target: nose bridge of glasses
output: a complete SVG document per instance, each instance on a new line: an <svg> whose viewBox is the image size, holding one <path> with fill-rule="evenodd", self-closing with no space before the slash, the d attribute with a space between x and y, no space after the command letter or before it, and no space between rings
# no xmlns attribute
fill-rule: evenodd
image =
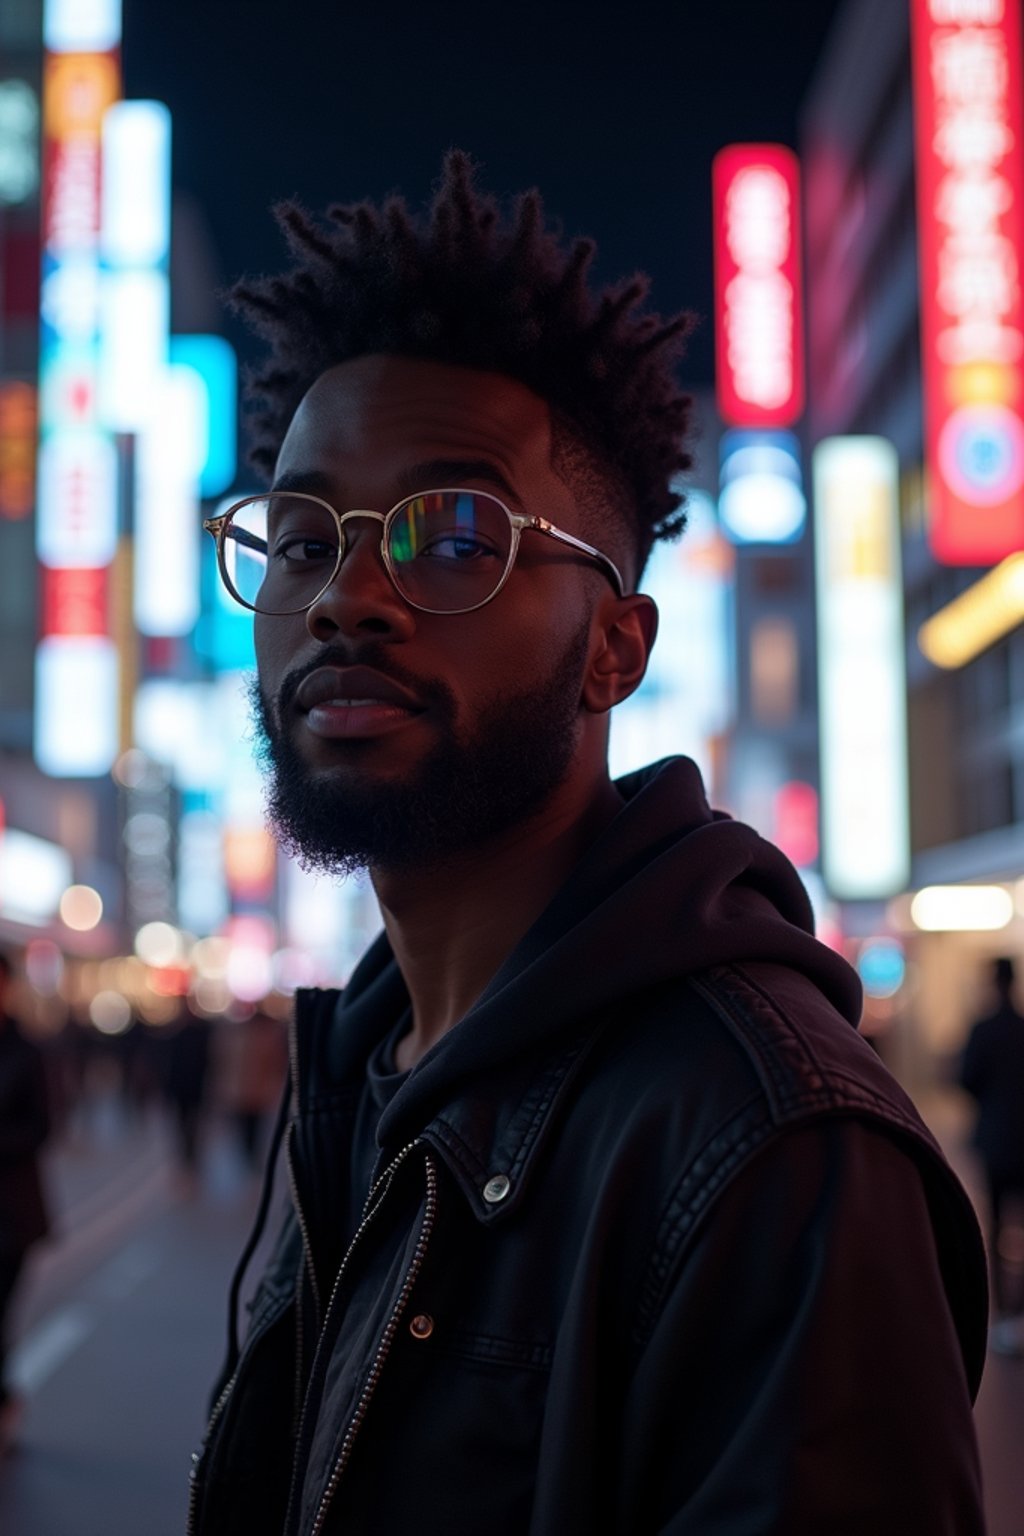
<svg viewBox="0 0 1024 1536"><path fill-rule="evenodd" d="M383 525L386 520L384 514L373 510L356 508L341 514L336 514L340 537L339 564L347 560L355 545L355 536L352 531L346 529L344 525L354 519L368 519ZM371 530L367 530L367 537L364 542L379 550L380 546L378 542L369 536Z"/></svg>
<svg viewBox="0 0 1024 1536"><path fill-rule="evenodd" d="M339 526L354 518L370 518L383 524L386 520L386 515L378 511L366 509L352 509L342 514L337 514Z"/></svg>

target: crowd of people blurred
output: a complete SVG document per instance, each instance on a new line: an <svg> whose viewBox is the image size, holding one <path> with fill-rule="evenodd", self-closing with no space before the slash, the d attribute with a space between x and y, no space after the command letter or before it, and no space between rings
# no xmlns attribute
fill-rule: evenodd
<svg viewBox="0 0 1024 1536"><path fill-rule="evenodd" d="M200 1189L205 1138L214 1123L233 1147L243 1177L259 1173L267 1128L281 1099L288 1068L287 1026L275 999L261 1004L237 1003L216 1017L196 1013L185 995L178 1000L173 1015L154 1025L132 1010L115 1030L103 1031L81 1010L69 1006L56 1027L41 1030L18 1017L29 995L20 966L12 956L0 950L0 1456L15 1443L23 1406L4 1373L12 1312L29 1253L55 1226L47 1192L47 1157L69 1147L82 1146L100 1134L121 1134L148 1118L163 1121L182 1196Z"/></svg>

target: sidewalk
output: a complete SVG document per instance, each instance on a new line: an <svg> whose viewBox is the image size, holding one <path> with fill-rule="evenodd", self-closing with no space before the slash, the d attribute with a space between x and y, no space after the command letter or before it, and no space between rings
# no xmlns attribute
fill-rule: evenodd
<svg viewBox="0 0 1024 1536"><path fill-rule="evenodd" d="M223 1136L213 1133L200 1188L189 1194L169 1159L170 1137L162 1122L151 1120L91 1146L74 1142L51 1158L50 1177L61 1202L74 1189L77 1203L68 1210L63 1238L40 1256L29 1277L11 1369L29 1404L18 1449L0 1469L0 1528L6 1536L184 1536L191 1454L203 1433L210 1386L223 1357L226 1334L226 1298L230 1276L251 1221L257 1190L242 1175Z"/></svg>

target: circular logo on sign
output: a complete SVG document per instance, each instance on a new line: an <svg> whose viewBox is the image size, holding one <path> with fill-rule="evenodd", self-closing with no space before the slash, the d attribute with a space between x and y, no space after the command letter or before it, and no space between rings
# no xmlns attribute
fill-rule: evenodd
<svg viewBox="0 0 1024 1536"><path fill-rule="evenodd" d="M1024 428L1016 414L1002 405L990 403L965 406L951 414L938 436L938 458L942 477L953 492L964 502L981 506L993 506L1003 503L1019 491L1024 481Z"/></svg>

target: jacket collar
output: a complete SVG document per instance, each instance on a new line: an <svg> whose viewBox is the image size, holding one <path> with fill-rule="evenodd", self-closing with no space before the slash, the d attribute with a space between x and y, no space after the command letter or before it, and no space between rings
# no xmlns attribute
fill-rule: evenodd
<svg viewBox="0 0 1024 1536"><path fill-rule="evenodd" d="M432 1119L421 1134L446 1162L478 1221L492 1225L510 1216L522 1203L561 1104L595 1040L597 1032L591 1028L544 1057L473 1084L472 1092L457 1097Z"/></svg>
<svg viewBox="0 0 1024 1536"><path fill-rule="evenodd" d="M586 1028L561 1038L546 1052L537 1051L465 1082L414 1132L441 1156L478 1220L488 1225L504 1220L520 1206L563 1099L600 1032L601 1020L591 1020ZM328 1112L332 1106L349 1100L365 1079L365 1063L374 1043L389 1031L378 1026L373 1040L366 1039L354 1010L342 1009L338 990L300 990L296 995L292 1044L293 1078L299 1117ZM378 1134L383 1162L389 1161L410 1137L408 1123L389 1111L399 1105L408 1084L401 1089L382 1118ZM385 1000L400 1011L402 991L385 971L376 989L378 1005ZM384 1008L393 1021L399 1014Z"/></svg>

